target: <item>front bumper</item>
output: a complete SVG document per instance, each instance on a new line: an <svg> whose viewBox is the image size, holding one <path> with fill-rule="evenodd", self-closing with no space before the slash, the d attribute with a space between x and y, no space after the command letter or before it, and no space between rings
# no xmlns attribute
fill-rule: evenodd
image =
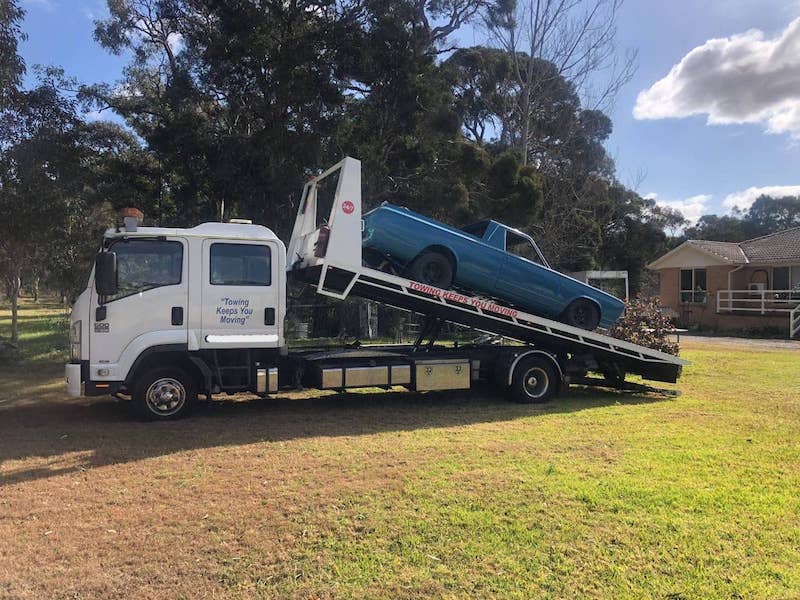
<svg viewBox="0 0 800 600"><path fill-rule="evenodd" d="M123 381L94 381L87 378L88 365L88 361L84 361L80 364L74 363L69 363L65 365L65 370L66 390L69 396L76 397L84 397L111 395L115 394L123 388Z"/></svg>

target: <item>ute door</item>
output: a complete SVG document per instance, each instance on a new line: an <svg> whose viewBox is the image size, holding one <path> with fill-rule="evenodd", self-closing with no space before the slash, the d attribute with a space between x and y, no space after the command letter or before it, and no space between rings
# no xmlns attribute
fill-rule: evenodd
<svg viewBox="0 0 800 600"><path fill-rule="evenodd" d="M513 303L518 308L546 316L554 317L564 309L560 300L562 276L542 264L543 258L530 238L510 230L506 230L505 255L501 271L496 284L497 295Z"/></svg>
<svg viewBox="0 0 800 600"><path fill-rule="evenodd" d="M283 309L280 299L281 256L279 247L275 242L256 240L220 240L206 239L203 244L201 337L198 341L200 347L209 348L276 347L280 346Z"/></svg>
<svg viewBox="0 0 800 600"><path fill-rule="evenodd" d="M176 344L187 345L188 251L185 239L173 237L145 238L141 236L113 240L108 249L117 255L118 291L114 296L106 298L103 307L98 307L97 293L92 285L92 307L89 326L90 369L89 378L93 380L120 381L124 379L137 356L148 347Z"/></svg>

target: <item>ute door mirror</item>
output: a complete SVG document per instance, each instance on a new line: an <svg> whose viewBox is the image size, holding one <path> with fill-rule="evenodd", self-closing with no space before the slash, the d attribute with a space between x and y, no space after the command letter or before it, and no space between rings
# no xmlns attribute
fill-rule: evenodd
<svg viewBox="0 0 800 600"><path fill-rule="evenodd" d="M114 296L117 292L117 267L116 254L113 252L101 252L96 255L95 270L95 287L98 295L102 297Z"/></svg>

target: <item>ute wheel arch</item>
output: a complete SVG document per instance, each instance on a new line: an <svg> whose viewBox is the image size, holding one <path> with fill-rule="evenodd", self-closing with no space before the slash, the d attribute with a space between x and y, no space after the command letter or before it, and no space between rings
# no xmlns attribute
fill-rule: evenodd
<svg viewBox="0 0 800 600"><path fill-rule="evenodd" d="M407 269L407 273L411 278L421 282L430 284L443 289L447 289L451 287L455 280L457 268L457 259L454 252L448 247L441 245L430 245L417 254L409 264ZM444 280L440 282L441 286L429 281L421 281L424 279L418 271L424 266L423 263L429 255L442 257L448 261L449 265L450 273L446 275Z"/></svg>

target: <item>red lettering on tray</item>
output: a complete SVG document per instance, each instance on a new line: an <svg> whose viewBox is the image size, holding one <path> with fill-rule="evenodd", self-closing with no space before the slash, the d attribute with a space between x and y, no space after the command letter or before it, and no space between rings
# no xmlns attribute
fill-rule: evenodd
<svg viewBox="0 0 800 600"><path fill-rule="evenodd" d="M498 305L480 298L468 297L453 291L440 289L429 285L409 280L409 286L412 290L424 293L437 298L441 297L449 301L473 306L485 312L492 312L515 318L519 315L518 310Z"/></svg>

